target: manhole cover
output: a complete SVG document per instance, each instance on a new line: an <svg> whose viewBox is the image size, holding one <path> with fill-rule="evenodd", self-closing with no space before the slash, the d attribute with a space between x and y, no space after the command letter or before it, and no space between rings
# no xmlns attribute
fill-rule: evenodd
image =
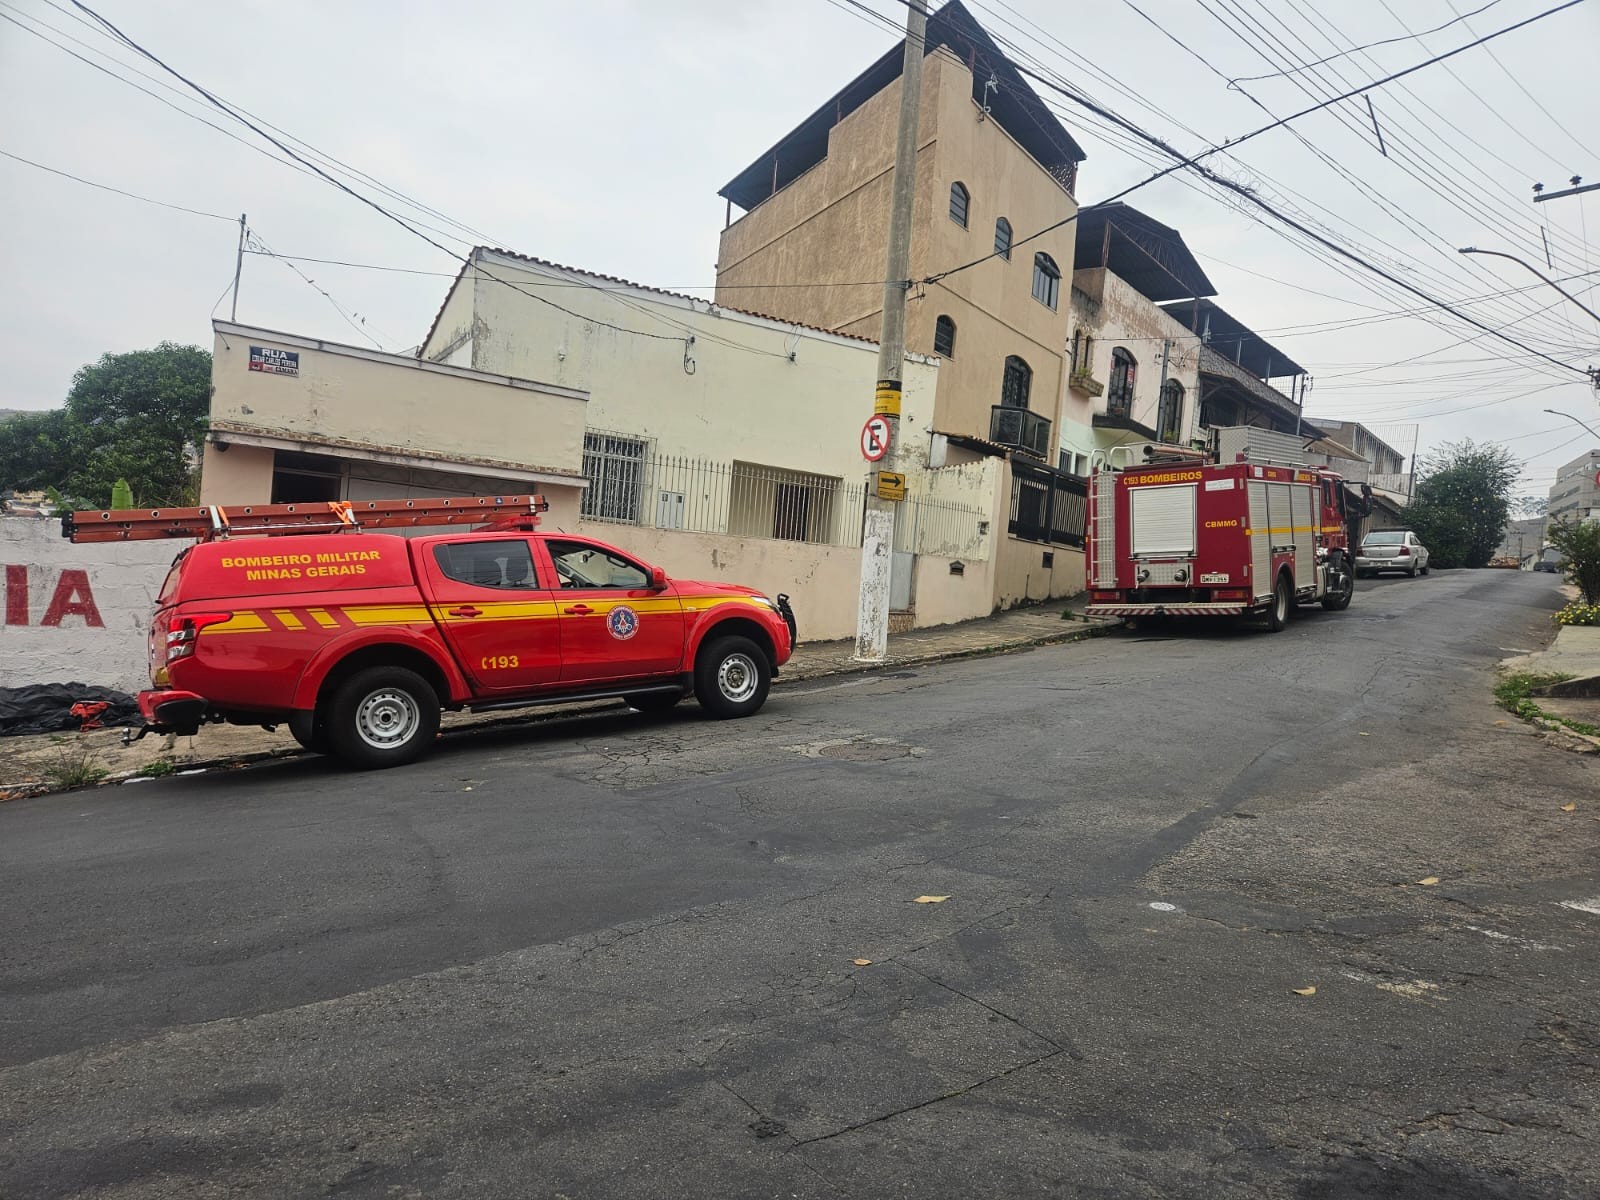
<svg viewBox="0 0 1600 1200"><path fill-rule="evenodd" d="M906 745L889 742L863 741L852 741L820 747L818 753L821 757L852 762L866 762L885 761L908 757L912 754L912 748Z"/></svg>

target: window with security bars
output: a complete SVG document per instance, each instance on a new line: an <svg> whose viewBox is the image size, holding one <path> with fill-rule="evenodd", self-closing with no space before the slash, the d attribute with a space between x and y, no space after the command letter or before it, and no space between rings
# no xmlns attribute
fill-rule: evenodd
<svg viewBox="0 0 1600 1200"><path fill-rule="evenodd" d="M1128 416L1131 412L1137 365L1131 354L1125 348L1118 346L1112 350L1112 365L1107 397L1107 411L1114 415Z"/></svg>
<svg viewBox="0 0 1600 1200"><path fill-rule="evenodd" d="M580 501L580 513L584 516L603 520L636 523L640 520L645 457L648 445L642 440L601 433L585 433L583 450L583 473L590 482Z"/></svg>
<svg viewBox="0 0 1600 1200"><path fill-rule="evenodd" d="M953 358L956 335L956 326L953 320L947 315L939 315L936 320L933 345L935 354L945 358Z"/></svg>
<svg viewBox="0 0 1600 1200"><path fill-rule="evenodd" d="M997 220L995 230L994 253L1005 259L1010 260L1013 230L1011 224L1004 216Z"/></svg>
<svg viewBox="0 0 1600 1200"><path fill-rule="evenodd" d="M1031 388L1031 368L1022 358L1013 355L1005 358L1002 382L1001 404L1006 407L1027 409Z"/></svg>

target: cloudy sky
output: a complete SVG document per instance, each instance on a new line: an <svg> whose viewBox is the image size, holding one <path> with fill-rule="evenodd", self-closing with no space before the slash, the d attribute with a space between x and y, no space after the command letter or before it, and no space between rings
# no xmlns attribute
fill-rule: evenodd
<svg viewBox="0 0 1600 1200"><path fill-rule="evenodd" d="M346 182L421 223L456 254L475 240L685 291L711 285L723 206L717 188L888 47L905 10L897 0L455 0L232 0L93 0L91 7L188 78L362 176ZM1526 461L1524 490L1542 491L1558 466L1595 442L1551 407L1600 427L1600 404L1583 377L1528 352L1580 367L1600 363L1600 325L1513 262L1457 255L1467 244L1519 255L1600 309L1600 194L1532 205L1531 184L1561 189L1575 173L1600 182L1600 85L1592 62L1600 37L1600 2L1589 0L1372 93L1387 156L1379 151L1364 101L1344 101L1208 162L1341 245L1526 344L1519 350L1328 253L1311 253L1249 204L1227 201L1193 177L1175 176L1134 192L1127 201L1180 230L1220 290L1218 301L1311 369L1309 414L1362 419L1401 443L1417 428L1422 449L1461 436L1502 441ZM82 363L165 339L209 345L209 318L227 314L239 215L276 255L364 265L246 257L237 315L248 323L403 351L421 340L453 271L453 259L277 154L269 145L100 30L71 0L0 0L0 152L192 212L154 206L0 156L0 320L7 331L0 409L56 406ZM1243 134L1269 121L1557 6L1549 0L1102 0L1091 7L1040 0L969 0L968 8L1019 58L1188 153ZM1093 203L1148 175L1163 157L1047 92L1086 151L1077 199Z"/></svg>

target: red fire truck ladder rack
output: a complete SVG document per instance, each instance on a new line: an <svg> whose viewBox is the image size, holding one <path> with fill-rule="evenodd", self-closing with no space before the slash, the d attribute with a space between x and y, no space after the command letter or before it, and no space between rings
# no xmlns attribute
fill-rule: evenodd
<svg viewBox="0 0 1600 1200"><path fill-rule="evenodd" d="M164 509L81 511L62 515L63 536L75 543L89 543L183 538L209 540L239 536L352 531L402 527L423 528L469 524L504 530L536 528L539 513L549 509L542 495L403 500L339 501L234 506L207 506Z"/></svg>

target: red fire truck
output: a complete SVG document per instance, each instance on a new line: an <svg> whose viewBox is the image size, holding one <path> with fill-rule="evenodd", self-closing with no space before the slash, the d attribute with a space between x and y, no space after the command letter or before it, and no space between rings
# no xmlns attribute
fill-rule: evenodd
<svg viewBox="0 0 1600 1200"><path fill-rule="evenodd" d="M191 734L205 721L287 726L301 745L368 767L399 765L425 753L439 728L441 709L494 709L617 696L639 710L667 709L692 693L711 716L736 718L757 712L796 642L795 618L787 600L733 584L669 580L663 570L590 538L536 532L539 496L74 512L63 517L63 533L76 543L194 537L199 542L180 552L159 594L148 638L152 687L137 698L149 731ZM478 529L430 534L427 529L472 524ZM371 532L406 527L419 537Z"/></svg>
<svg viewBox="0 0 1600 1200"><path fill-rule="evenodd" d="M1355 586L1349 520L1361 503L1335 472L1305 463L1297 441L1245 430L1218 430L1208 451L1150 443L1115 449L1098 462L1090 480L1086 550L1090 615L1112 617L1261 615L1272 632L1283 628L1294 606L1316 602L1333 612L1349 607Z"/></svg>

